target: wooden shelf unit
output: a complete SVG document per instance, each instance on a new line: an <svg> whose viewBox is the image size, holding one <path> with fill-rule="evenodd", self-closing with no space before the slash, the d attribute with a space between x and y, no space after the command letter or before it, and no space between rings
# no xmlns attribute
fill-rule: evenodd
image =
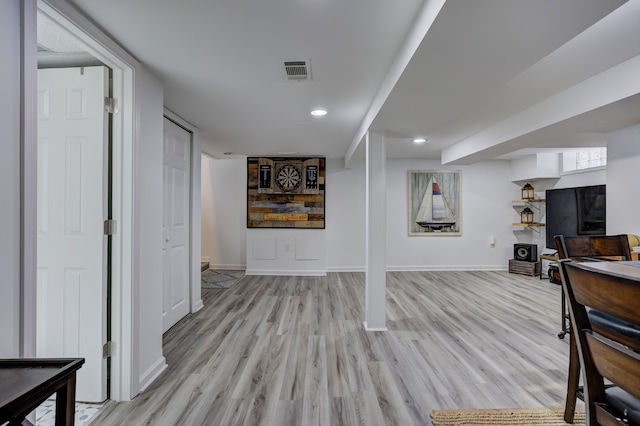
<svg viewBox="0 0 640 426"><path fill-rule="evenodd" d="M512 223L513 226L526 227L543 227L547 225L544 223L539 223L535 222L529 223L524 223L519 222L515 223Z"/></svg>
<svg viewBox="0 0 640 426"><path fill-rule="evenodd" d="M512 200L513 203L524 203L522 204L531 203L541 203L546 202L546 199L515 199L517 200Z"/></svg>

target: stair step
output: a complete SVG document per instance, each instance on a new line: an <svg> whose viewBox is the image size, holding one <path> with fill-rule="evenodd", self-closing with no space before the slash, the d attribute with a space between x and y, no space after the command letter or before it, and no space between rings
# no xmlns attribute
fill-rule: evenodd
<svg viewBox="0 0 640 426"><path fill-rule="evenodd" d="M206 270L209 269L210 263L208 262L201 262L201 272Z"/></svg>

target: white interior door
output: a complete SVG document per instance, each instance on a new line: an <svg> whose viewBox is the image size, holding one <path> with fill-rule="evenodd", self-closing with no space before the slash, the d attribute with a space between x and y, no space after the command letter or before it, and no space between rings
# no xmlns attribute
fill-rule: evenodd
<svg viewBox="0 0 640 426"><path fill-rule="evenodd" d="M163 184L164 188L163 211L163 323L163 333L189 313L189 302L190 282L189 275L190 253L190 224L189 220L190 190L190 168L191 134L165 117L164 122L164 159Z"/></svg>
<svg viewBox="0 0 640 426"><path fill-rule="evenodd" d="M106 217L106 155L107 118L104 106L104 98L108 92L108 69L104 67L87 67L83 68L43 69L38 71L38 129L37 252L37 357L84 357L86 362L77 374L77 400L97 402L106 399L106 362L102 357L102 347L106 340L106 238L103 234L103 222Z"/></svg>

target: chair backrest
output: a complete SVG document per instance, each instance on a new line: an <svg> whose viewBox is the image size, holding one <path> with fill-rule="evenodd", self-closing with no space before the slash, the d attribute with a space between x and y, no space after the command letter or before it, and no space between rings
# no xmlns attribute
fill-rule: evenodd
<svg viewBox="0 0 640 426"><path fill-rule="evenodd" d="M575 236L571 237L559 235L554 237L559 259L586 257L596 258L599 257L618 257L622 260L631 260L631 252L627 235L621 233L620 235L602 236Z"/></svg>
<svg viewBox="0 0 640 426"><path fill-rule="evenodd" d="M606 337L592 328L587 309L595 309L612 317L617 321L625 322L640 329L640 271L631 266L616 265L616 262L573 262L567 259L560 261L563 287L569 301L570 314L572 319L572 328L578 347L580 362L584 376L584 385L588 424L625 424L614 419L624 417L622 411L627 405L620 406L619 401L630 398L636 404L640 404L640 353L625 345L625 340L615 332L609 332ZM604 378L614 384L618 388L605 389ZM617 398L615 392L621 392L624 398ZM620 268L626 268L630 273L621 273Z"/></svg>

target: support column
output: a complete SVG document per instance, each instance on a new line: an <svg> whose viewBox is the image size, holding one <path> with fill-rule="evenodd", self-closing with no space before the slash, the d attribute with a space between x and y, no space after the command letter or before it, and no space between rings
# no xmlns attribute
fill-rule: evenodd
<svg viewBox="0 0 640 426"><path fill-rule="evenodd" d="M384 134L369 132L365 135L366 153L366 245L366 281L365 314L364 328L368 331L386 331L386 195L386 155Z"/></svg>

